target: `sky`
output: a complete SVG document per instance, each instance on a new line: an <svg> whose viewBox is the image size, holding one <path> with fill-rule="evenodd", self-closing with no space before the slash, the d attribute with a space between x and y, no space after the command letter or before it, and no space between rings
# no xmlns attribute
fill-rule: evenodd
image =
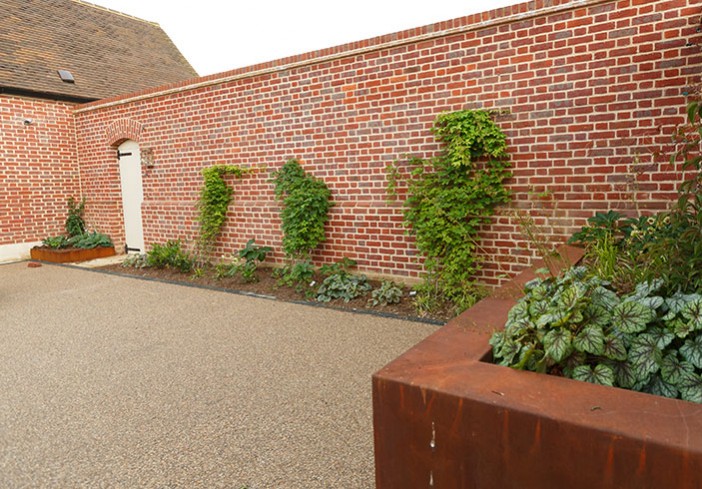
<svg viewBox="0 0 702 489"><path fill-rule="evenodd" d="M158 23L169 36L199 74L203 76L293 55L434 23L518 3L525 0L357 0L351 2L328 0L181 0L85 0L92 3L147 20Z"/></svg>

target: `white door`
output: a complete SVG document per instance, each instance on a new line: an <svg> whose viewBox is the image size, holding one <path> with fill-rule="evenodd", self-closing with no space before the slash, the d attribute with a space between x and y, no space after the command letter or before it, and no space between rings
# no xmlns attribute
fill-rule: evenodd
<svg viewBox="0 0 702 489"><path fill-rule="evenodd" d="M143 186L142 181L140 149L138 143L128 140L119 146L118 152L123 210L127 251L145 252L142 219Z"/></svg>

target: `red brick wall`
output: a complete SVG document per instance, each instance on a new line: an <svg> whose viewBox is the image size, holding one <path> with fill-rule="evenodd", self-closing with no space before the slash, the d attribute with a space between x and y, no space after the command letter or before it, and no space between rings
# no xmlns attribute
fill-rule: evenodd
<svg viewBox="0 0 702 489"><path fill-rule="evenodd" d="M71 196L78 198L80 194L74 121L71 104L11 96L0 95L0 196L0 246L40 241L48 235L62 234L67 208L67 199Z"/></svg>
<svg viewBox="0 0 702 489"><path fill-rule="evenodd" d="M521 233L517 211L531 218L552 241L562 240L596 211L608 209L652 210L665 208L680 176L663 159L651 156L666 144L675 125L683 122L686 87L699 79L700 47L686 45L697 41L702 6L698 0L641 1L542 0L204 78L194 86L174 86L90 104L77 110L78 145L83 184L97 212L93 217L120 240L121 220L117 161L110 145L129 135L114 132L115 123L140 128L135 134L142 147L154 150L155 166L144 170L144 224L147 244L174 238L193 240L196 233L195 208L203 167L222 163L261 168L259 172L233 183L236 195L218 252L230 254L251 238L280 250L279 209L273 197L270 173L292 157L299 158L306 169L329 184L335 201L326 241L317 254L317 263L347 256L358 261L362 271L412 277L420 272L412 239L404 234L401 205L387 202L385 165L407 154L430 158L439 149L429 130L437 114L467 108L497 109L510 111L497 119L507 136L515 176L509 183L515 200L484 232L483 248L488 260L482 277L490 284L522 268L534 253Z"/></svg>

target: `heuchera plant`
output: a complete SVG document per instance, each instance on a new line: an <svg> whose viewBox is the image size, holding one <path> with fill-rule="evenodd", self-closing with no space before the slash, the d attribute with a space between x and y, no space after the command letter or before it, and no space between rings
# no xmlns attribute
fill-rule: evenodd
<svg viewBox="0 0 702 489"><path fill-rule="evenodd" d="M620 296L609 287L609 283L595 276L588 277L586 267L570 268L561 278L535 279L526 285L526 294L510 312L504 331L495 332L490 340L495 361L502 365L528 370L562 375L570 378L702 403L702 295L677 293L665 298L657 294L663 284L661 280L637 284L634 292Z"/></svg>

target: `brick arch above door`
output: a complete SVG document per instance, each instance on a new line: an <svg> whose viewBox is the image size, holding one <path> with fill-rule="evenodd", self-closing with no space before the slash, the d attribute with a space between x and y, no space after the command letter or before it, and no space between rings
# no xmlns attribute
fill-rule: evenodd
<svg viewBox="0 0 702 489"><path fill-rule="evenodd" d="M112 122L106 129L106 137L107 143L111 146L117 146L126 140L133 140L137 142L141 142L141 135L144 129L144 125L141 123L133 119L123 118Z"/></svg>

